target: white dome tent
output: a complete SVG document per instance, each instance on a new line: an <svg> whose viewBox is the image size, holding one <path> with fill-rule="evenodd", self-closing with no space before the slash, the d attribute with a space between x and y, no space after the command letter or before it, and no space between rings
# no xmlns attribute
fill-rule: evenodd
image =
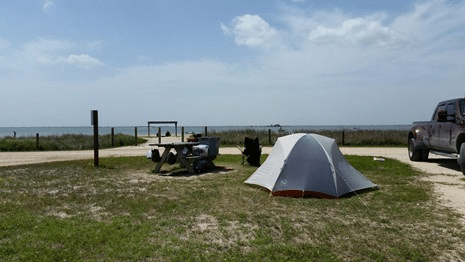
<svg viewBox="0 0 465 262"><path fill-rule="evenodd" d="M378 187L349 164L339 149L334 139L315 134L309 134L299 133L278 138L276 143L267 159L244 183L258 185L268 189L273 195L290 196L312 196L330 198L336 198L351 192L371 188Z"/></svg>

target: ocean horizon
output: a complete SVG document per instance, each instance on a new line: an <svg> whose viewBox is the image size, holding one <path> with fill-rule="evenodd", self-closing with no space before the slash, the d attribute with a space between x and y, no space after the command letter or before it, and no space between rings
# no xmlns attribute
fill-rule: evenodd
<svg viewBox="0 0 465 262"><path fill-rule="evenodd" d="M301 130L359 130L394 130L407 131L412 125L274 125L262 126L256 125L258 126L207 126L207 131L248 130L246 129L261 130L268 130L277 131L281 129L286 131L293 132ZM78 134L93 135L93 126L64 126L62 127L0 127L0 137L13 136L21 137L36 136L37 133L41 136L61 135L70 134ZM122 134L135 135L135 128L137 127L137 134L141 136L149 135L148 126L101 126L103 127L99 127L99 135L111 134L111 128L114 128L114 134ZM150 135L155 135L158 131L158 127L161 127L161 133L165 135L168 130L174 136L176 132L174 125L150 125ZM184 126L184 133L203 133L205 129L205 126ZM177 131L177 135L181 134L181 126L178 126Z"/></svg>

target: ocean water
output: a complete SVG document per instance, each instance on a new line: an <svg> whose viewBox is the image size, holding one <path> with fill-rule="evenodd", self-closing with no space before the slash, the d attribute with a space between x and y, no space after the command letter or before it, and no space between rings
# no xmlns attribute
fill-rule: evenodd
<svg viewBox="0 0 465 262"><path fill-rule="evenodd" d="M288 126L285 125L281 126L211 126L207 127L207 131L247 130L245 129L262 130L268 130L277 131L280 129L291 132L302 130L386 130L409 130L410 125L317 125L295 126ZM36 134L43 136L71 134L80 134L93 135L93 126L81 126L79 127L0 127L0 137L10 136L13 137L15 132L17 137L37 136ZM135 135L135 126L115 126L114 129L115 134L124 134ZM185 126L184 129L185 133L203 133L205 129L205 126ZM161 131L164 135L168 130L173 136L176 131L174 125L161 125ZM148 135L148 126L137 126L137 135ZM105 126L107 127L99 127L99 135L111 134L111 127ZM158 131L158 126L154 126L150 125L150 134L155 135ZM181 132L181 127L178 125L177 132L178 136Z"/></svg>

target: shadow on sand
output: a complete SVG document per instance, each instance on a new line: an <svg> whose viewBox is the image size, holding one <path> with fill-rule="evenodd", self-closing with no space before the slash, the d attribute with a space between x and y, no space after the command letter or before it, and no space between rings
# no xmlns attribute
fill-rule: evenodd
<svg viewBox="0 0 465 262"><path fill-rule="evenodd" d="M456 159L450 159L446 158L444 159L440 158L442 159L428 159L427 163L428 162L433 163L437 163L439 166L453 170L461 172L461 170L459 164L458 164Z"/></svg>
<svg viewBox="0 0 465 262"><path fill-rule="evenodd" d="M159 175L167 177L196 177L201 176L206 174L225 173L235 170L230 168L219 166L214 166L206 172L198 173L191 173L186 170L187 169L182 169L170 171L162 171L158 173Z"/></svg>

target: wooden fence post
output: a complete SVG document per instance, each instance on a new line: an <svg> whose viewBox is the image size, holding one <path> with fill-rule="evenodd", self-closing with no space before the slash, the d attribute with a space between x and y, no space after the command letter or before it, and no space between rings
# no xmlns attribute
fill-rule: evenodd
<svg viewBox="0 0 465 262"><path fill-rule="evenodd" d="M205 126L205 137L209 136L208 135L207 130L207 126Z"/></svg>
<svg viewBox="0 0 465 262"><path fill-rule="evenodd" d="M341 145L344 145L345 141L344 142L345 138L344 130L342 130L342 140Z"/></svg>
<svg viewBox="0 0 465 262"><path fill-rule="evenodd" d="M137 142L137 127L135 127L135 145L136 147L138 143Z"/></svg>
<svg viewBox="0 0 465 262"><path fill-rule="evenodd" d="M161 144L161 127L158 127L158 134L157 132L158 138L158 143Z"/></svg>
<svg viewBox="0 0 465 262"><path fill-rule="evenodd" d="M268 138L269 142L269 145L272 145L271 140L271 129L268 129L268 136L269 140Z"/></svg>
<svg viewBox="0 0 465 262"><path fill-rule="evenodd" d="M184 142L184 127L181 127L181 142Z"/></svg>
<svg viewBox="0 0 465 262"><path fill-rule="evenodd" d="M113 148L115 146L114 133L114 127L112 127L111 130L111 144Z"/></svg>
<svg viewBox="0 0 465 262"><path fill-rule="evenodd" d="M99 144L98 137L99 133L98 128L98 110L92 110L91 113L91 121L93 126L94 142L94 166L97 167L99 166Z"/></svg>
<svg viewBox="0 0 465 262"><path fill-rule="evenodd" d="M36 147L38 151L39 149L39 145L40 147L39 140L39 133L36 133Z"/></svg>

